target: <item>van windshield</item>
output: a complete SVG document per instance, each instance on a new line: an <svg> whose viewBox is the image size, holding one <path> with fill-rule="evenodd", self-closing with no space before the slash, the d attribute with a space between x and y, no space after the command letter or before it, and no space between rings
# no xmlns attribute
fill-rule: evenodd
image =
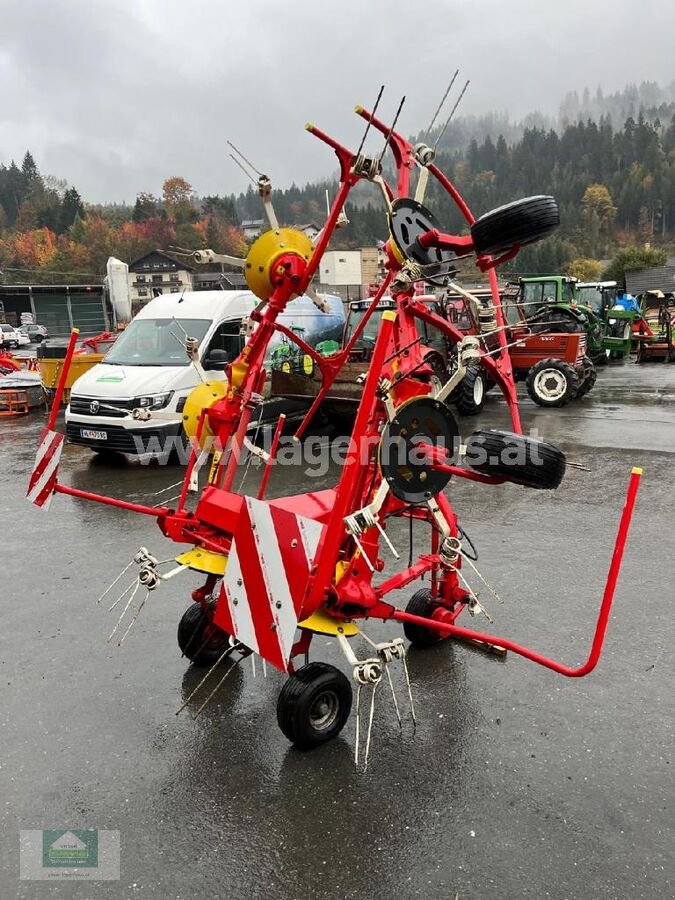
<svg viewBox="0 0 675 900"><path fill-rule="evenodd" d="M151 366L187 366L189 361L184 346L185 333L201 342L212 323L210 319L160 319L138 318L133 320L127 328L118 338L103 360L105 364L118 365Z"/></svg>

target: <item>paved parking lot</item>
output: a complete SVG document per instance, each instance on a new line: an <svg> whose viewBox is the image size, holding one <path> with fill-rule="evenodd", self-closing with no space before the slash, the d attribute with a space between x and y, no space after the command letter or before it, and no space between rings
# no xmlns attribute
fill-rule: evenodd
<svg viewBox="0 0 675 900"><path fill-rule="evenodd" d="M338 740L308 755L292 751L276 725L275 702L283 679L275 672L253 678L249 661L242 665L199 719L174 713L200 676L186 667L176 647L175 628L197 579L190 574L169 582L156 594L122 648L105 642L115 619L96 599L142 544L164 559L176 550L141 516L57 496L48 514L24 504L23 495L42 421L40 415L0 424L0 507L5 538L2 571L4 608L0 636L0 898L279 898L518 898L571 900L675 897L673 562L675 558L675 367L624 365L604 370L592 395L562 410L542 410L523 400L524 424L560 446L590 473L571 468L557 493L453 483L448 492L480 554L480 566L506 601L491 607L495 633L521 640L572 665L587 655L630 468L640 464L645 472L603 658L597 671L583 680L567 680L512 655L503 663L449 641L409 657L419 725L399 727L384 689L376 707L369 770L357 771L353 763L354 716ZM92 884L19 882L19 829L92 828L120 830L121 881ZM181 474L177 468L102 465L81 448L67 446L60 471L65 482L150 504ZM462 420L463 431L506 424L504 407L492 394L479 420ZM280 495L304 489L306 474L276 471L271 488ZM313 657L341 664L334 643L319 638ZM407 554L407 524L396 523L391 538ZM397 634L396 625L368 625L372 637ZM333 470L316 481L319 487L334 483Z"/></svg>

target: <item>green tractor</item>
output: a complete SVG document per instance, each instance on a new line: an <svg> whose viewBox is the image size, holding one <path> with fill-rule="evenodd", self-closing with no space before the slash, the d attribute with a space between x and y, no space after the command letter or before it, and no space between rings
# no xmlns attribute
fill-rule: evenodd
<svg viewBox="0 0 675 900"><path fill-rule="evenodd" d="M554 331L562 332L585 331L588 336L588 355L596 365L606 363L608 358L623 358L629 355L631 348L632 325L636 315L631 311L616 308L617 291L615 282L580 283L577 279L569 276L550 275L534 277L520 278L517 283L512 283L512 289L517 285L519 296L533 332Z"/></svg>

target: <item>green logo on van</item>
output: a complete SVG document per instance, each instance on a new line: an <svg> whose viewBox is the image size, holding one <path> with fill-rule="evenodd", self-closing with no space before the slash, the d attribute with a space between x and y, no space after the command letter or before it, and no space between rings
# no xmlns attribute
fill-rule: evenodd
<svg viewBox="0 0 675 900"><path fill-rule="evenodd" d="M104 375L96 379L97 383L118 383L123 381L124 379L123 375Z"/></svg>

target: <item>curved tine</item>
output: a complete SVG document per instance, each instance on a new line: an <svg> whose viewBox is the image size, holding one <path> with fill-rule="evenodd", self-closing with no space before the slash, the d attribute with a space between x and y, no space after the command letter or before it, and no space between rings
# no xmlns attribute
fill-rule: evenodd
<svg viewBox="0 0 675 900"><path fill-rule="evenodd" d="M450 91L459 73L459 69L457 69L454 74L438 106L426 131L423 139L425 143L447 98Z"/></svg>
<svg viewBox="0 0 675 900"><path fill-rule="evenodd" d="M97 598L96 604L99 605L104 598L121 579L123 576L134 563L134 559L132 559L122 571L118 575L114 580L98 599Z"/></svg>
<svg viewBox="0 0 675 900"><path fill-rule="evenodd" d="M136 595L140 586L140 581L138 578L135 583L134 588L113 630L108 638L108 642L113 638Z"/></svg>
<svg viewBox="0 0 675 900"><path fill-rule="evenodd" d="M383 84L380 88L376 101L369 119L367 121L366 127L356 154L357 159L361 153L371 126L371 122L379 105L385 86Z"/></svg>

